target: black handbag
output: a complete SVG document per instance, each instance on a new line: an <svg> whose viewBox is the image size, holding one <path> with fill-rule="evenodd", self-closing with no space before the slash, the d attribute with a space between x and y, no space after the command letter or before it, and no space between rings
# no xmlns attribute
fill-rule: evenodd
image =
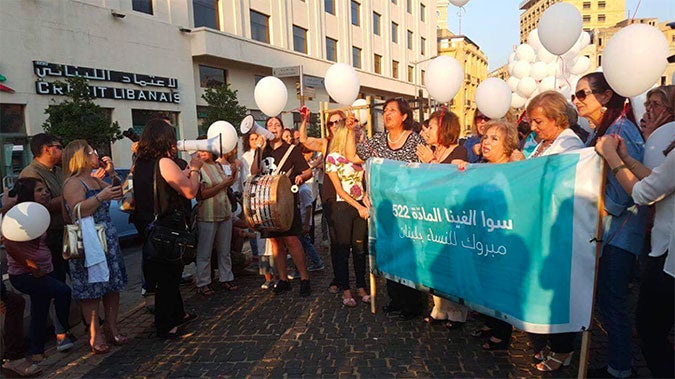
<svg viewBox="0 0 675 379"><path fill-rule="evenodd" d="M184 264L186 265L195 261L198 237L196 232L187 224L182 214L175 214L168 218L159 218L159 194L157 190L157 181L158 161L155 167L153 178L154 219L148 226L146 230L146 238L143 247L143 251L145 258L153 262L168 264Z"/></svg>

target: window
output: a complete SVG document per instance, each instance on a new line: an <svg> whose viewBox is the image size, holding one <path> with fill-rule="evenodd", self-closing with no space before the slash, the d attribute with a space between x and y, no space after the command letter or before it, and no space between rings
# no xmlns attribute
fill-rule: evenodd
<svg viewBox="0 0 675 379"><path fill-rule="evenodd" d="M381 29L380 25L381 21L381 15L375 12L373 12L373 33L376 35L381 35Z"/></svg>
<svg viewBox="0 0 675 379"><path fill-rule="evenodd" d="M326 12L331 14L335 15L335 1L333 0L324 0L324 3Z"/></svg>
<svg viewBox="0 0 675 379"><path fill-rule="evenodd" d="M28 164L30 158L29 153L28 141L25 130L25 105L21 104L0 104L0 144L3 148L4 154L0 154L0 173L1 177L10 176L7 183L2 183L9 186L13 185L10 179L17 178L22 169Z"/></svg>
<svg viewBox="0 0 675 379"><path fill-rule="evenodd" d="M152 15L153 11L152 0L132 0L132 10Z"/></svg>
<svg viewBox="0 0 675 379"><path fill-rule="evenodd" d="M602 57L603 56L599 55L598 56L597 62L598 61L597 65L600 66L602 65Z"/></svg>
<svg viewBox="0 0 675 379"><path fill-rule="evenodd" d="M270 42L269 29L269 16L263 14L252 10L251 9L250 14L251 38L257 41L268 43Z"/></svg>
<svg viewBox="0 0 675 379"><path fill-rule="evenodd" d="M220 86L225 84L227 79L227 70L204 65L199 65L200 87L204 88L211 87Z"/></svg>
<svg viewBox="0 0 675 379"><path fill-rule="evenodd" d="M392 60L392 77L396 79L400 78L399 77L399 62L394 60L393 62Z"/></svg>
<svg viewBox="0 0 675 379"><path fill-rule="evenodd" d="M591 16L589 15L583 15L583 22L590 22L591 20Z"/></svg>
<svg viewBox="0 0 675 379"><path fill-rule="evenodd" d="M352 0L351 3L351 21L352 25L359 26L360 24L360 4L357 2Z"/></svg>
<svg viewBox="0 0 675 379"><path fill-rule="evenodd" d="M412 66L408 66L407 75L407 80L412 83L414 80L414 67Z"/></svg>
<svg viewBox="0 0 675 379"><path fill-rule="evenodd" d="M377 54L374 54L374 72L377 74L382 74L382 56Z"/></svg>
<svg viewBox="0 0 675 379"><path fill-rule="evenodd" d="M394 22L392 22L391 26L392 42L394 43L398 43L398 24Z"/></svg>
<svg viewBox="0 0 675 379"><path fill-rule="evenodd" d="M361 51L363 50L357 47L352 47L352 56L353 66L357 68L361 68Z"/></svg>
<svg viewBox="0 0 675 379"><path fill-rule="evenodd" d="M421 37L420 40L420 53L421 55L425 55L426 53L426 39L423 37Z"/></svg>
<svg viewBox="0 0 675 379"><path fill-rule="evenodd" d="M424 85L425 85L425 70L421 70L421 83L419 84Z"/></svg>
<svg viewBox="0 0 675 379"><path fill-rule="evenodd" d="M194 21L194 27L200 27L202 26L214 29L219 29L218 4L218 0L192 0L193 5Z"/></svg>
<svg viewBox="0 0 675 379"><path fill-rule="evenodd" d="M606 2L604 1L599 1L598 4L598 8L600 9L604 9L606 6Z"/></svg>
<svg viewBox="0 0 675 379"><path fill-rule="evenodd" d="M420 4L420 20L423 22L427 21L426 20L426 7L424 4Z"/></svg>
<svg viewBox="0 0 675 379"><path fill-rule="evenodd" d="M293 28L293 39L294 49L296 52L307 53L307 30L298 26L294 25Z"/></svg>
<svg viewBox="0 0 675 379"><path fill-rule="evenodd" d="M145 125L149 120L159 117L167 117L172 125L175 129L177 138L179 137L178 132L179 128L178 121L178 112L161 111L153 110L136 109L132 109L132 126L138 135L141 135L144 129Z"/></svg>
<svg viewBox="0 0 675 379"><path fill-rule="evenodd" d="M590 9L591 7L591 3L589 2L583 2L583 9Z"/></svg>
<svg viewBox="0 0 675 379"><path fill-rule="evenodd" d="M412 13L412 0L406 0L406 10L408 13Z"/></svg>
<svg viewBox="0 0 675 379"><path fill-rule="evenodd" d="M605 22L606 20L606 15L604 14L599 14L598 17L598 22Z"/></svg>
<svg viewBox="0 0 675 379"><path fill-rule="evenodd" d="M407 32L407 48L412 50L413 40L413 32L409 30Z"/></svg>
<svg viewBox="0 0 675 379"><path fill-rule="evenodd" d="M392 5L393 4L397 4L397 0L391 0Z"/></svg>
<svg viewBox="0 0 675 379"><path fill-rule="evenodd" d="M332 61L336 62L337 60L337 40L327 37L326 38L326 59Z"/></svg>
<svg viewBox="0 0 675 379"><path fill-rule="evenodd" d="M0 133L5 134L25 133L25 128L24 111L25 105L19 104L0 104Z"/></svg>

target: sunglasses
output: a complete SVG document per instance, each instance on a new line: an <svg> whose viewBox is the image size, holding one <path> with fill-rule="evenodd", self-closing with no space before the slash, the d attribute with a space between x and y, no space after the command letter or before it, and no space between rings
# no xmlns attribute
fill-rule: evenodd
<svg viewBox="0 0 675 379"><path fill-rule="evenodd" d="M482 115L480 115L475 117L476 120L486 121L490 121L490 118L486 116Z"/></svg>
<svg viewBox="0 0 675 379"><path fill-rule="evenodd" d="M89 155L96 154L94 155L99 155L97 151L97 150L94 149L94 150L89 151L88 153Z"/></svg>
<svg viewBox="0 0 675 379"><path fill-rule="evenodd" d="M571 95L571 101L574 102L575 98L581 100L579 101L583 101L586 99L587 95L592 94L595 92L591 90L582 89L578 91Z"/></svg>
<svg viewBox="0 0 675 379"><path fill-rule="evenodd" d="M341 119L340 120L334 121L328 121L326 125L329 127L341 125L340 124L345 120Z"/></svg>

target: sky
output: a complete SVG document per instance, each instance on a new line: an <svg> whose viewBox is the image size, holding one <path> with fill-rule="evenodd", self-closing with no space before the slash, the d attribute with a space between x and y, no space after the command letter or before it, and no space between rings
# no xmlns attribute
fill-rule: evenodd
<svg viewBox="0 0 675 379"><path fill-rule="evenodd" d="M519 19L520 11L517 7L523 0L470 0L464 7L466 12L462 14L462 33L474 41L488 57L489 69L491 71L507 63L508 56L513 50L513 46L519 44ZM632 16L637 7L637 18L646 18L655 17L662 21L675 21L675 0L626 0L626 9ZM454 33L458 34L458 8L450 4L448 12L448 28Z"/></svg>

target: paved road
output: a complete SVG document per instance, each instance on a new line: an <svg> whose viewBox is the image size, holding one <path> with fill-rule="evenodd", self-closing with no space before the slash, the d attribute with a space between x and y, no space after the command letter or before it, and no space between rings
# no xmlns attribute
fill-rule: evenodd
<svg viewBox="0 0 675 379"><path fill-rule="evenodd" d="M131 338L131 343L122 347L114 347L108 355L91 355L81 328L74 330L79 339L73 352L59 353L52 349L48 351L49 358L41 364L47 377L81 377L92 378L137 377L321 377L329 378L369 377L573 377L577 374L578 356L574 360L572 366L553 375L540 373L534 369L526 335L516 332L510 351L488 352L482 350L478 341L469 335L469 330L478 325L478 321L470 321L464 329L449 331L442 326L429 326L420 319L405 322L379 312L373 316L365 303L355 308L345 308L338 296L325 291L332 276L330 269L312 274L313 294L307 298L298 297L299 285L294 282L292 292L277 296L260 288L262 280L258 275L238 276L239 290L231 293L218 288L215 297L205 298L196 295L191 285L182 286L187 306L201 316L188 327L192 333L179 341L165 341L153 337L152 317L144 310L140 293L139 246L125 248L125 259L130 278L129 286L122 296L122 328ZM606 339L600 328L594 328L591 366L603 366ZM635 356L639 375L645 377L649 375L636 347ZM386 301L384 282L380 279L378 299L381 305ZM325 261L330 262L325 249L319 249Z"/></svg>

